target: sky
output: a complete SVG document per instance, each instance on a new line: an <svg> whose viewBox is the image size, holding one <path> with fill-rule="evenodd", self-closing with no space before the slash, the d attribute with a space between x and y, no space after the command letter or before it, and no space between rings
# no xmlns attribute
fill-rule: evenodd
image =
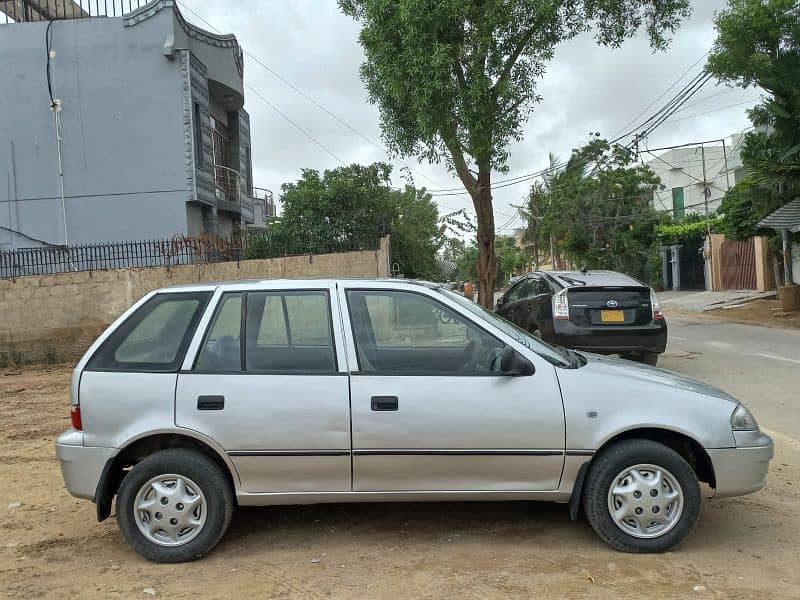
<svg viewBox="0 0 800 600"><path fill-rule="evenodd" d="M245 109L250 113L254 184L274 191L278 199L281 184L299 179L303 168L322 170L353 163L391 162L394 166L393 183L402 185L401 168L408 166L417 186L433 190L460 187L460 182L441 164L420 163L413 158L391 159L381 139L378 110L369 103L358 70L365 57L358 41L359 25L339 11L335 0L252 1L248 0L178 0L185 18L202 27L235 34L245 54ZM494 180L518 176L547 167L550 151L564 160L595 131L610 139L685 73L684 84L702 69L705 55L715 39L713 16L726 5L725 0L692 0L693 16L678 29L667 51L654 53L642 34L617 49L599 48L589 34L559 45L538 88L543 97L524 127L524 139L510 146L509 173L493 175ZM648 149L725 137L749 127L745 111L759 100L758 90L731 89L713 80L645 141ZM521 223L513 205L522 203L530 182L494 190L496 231L511 234ZM464 208L474 215L468 194L435 196L441 214ZM635 122L645 120L681 87L681 83Z"/></svg>

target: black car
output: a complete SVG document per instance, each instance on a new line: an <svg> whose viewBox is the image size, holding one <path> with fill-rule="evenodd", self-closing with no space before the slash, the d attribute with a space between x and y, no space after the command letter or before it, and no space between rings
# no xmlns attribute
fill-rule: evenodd
<svg viewBox="0 0 800 600"><path fill-rule="evenodd" d="M655 366L659 354L664 352L667 340L667 325L660 305L652 288L629 276L613 271L583 271L532 272L520 279L498 300L495 312L546 341L571 348L605 354L613 354Z"/></svg>

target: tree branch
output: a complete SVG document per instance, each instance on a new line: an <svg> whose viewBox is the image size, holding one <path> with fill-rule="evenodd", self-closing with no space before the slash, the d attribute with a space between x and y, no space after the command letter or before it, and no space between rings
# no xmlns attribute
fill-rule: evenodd
<svg viewBox="0 0 800 600"><path fill-rule="evenodd" d="M510 75L514 65L532 38L536 31L536 27L533 27L525 33L517 46L513 51L506 61L499 77L491 89L492 93L497 95L501 86L503 85Z"/></svg>
<svg viewBox="0 0 800 600"><path fill-rule="evenodd" d="M445 133L442 137L444 143L450 153L457 174L468 192L474 199L477 192L477 179L472 175L464 157L463 151L460 144L457 139L455 127L451 126L449 131Z"/></svg>

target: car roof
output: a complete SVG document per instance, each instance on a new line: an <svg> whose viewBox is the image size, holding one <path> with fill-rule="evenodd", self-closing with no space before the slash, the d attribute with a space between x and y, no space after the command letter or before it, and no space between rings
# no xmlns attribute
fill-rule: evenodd
<svg viewBox="0 0 800 600"><path fill-rule="evenodd" d="M539 272L551 278L564 287L603 286L644 286L645 284L638 280L622 273L606 270L595 270L591 271L557 271Z"/></svg>
<svg viewBox="0 0 800 600"><path fill-rule="evenodd" d="M248 287L258 288L268 286L272 288L280 288L283 283L287 287L297 288L299 283L312 287L326 287L338 283L349 283L368 284L377 284L383 286L388 283L395 284L399 286L408 287L420 286L432 289L440 288L441 284L429 281L397 278L355 278L339 277L341 278L312 278L248 279L196 283L178 284L162 288L157 291L166 293L181 292L213 291L219 288L234 288L238 290Z"/></svg>

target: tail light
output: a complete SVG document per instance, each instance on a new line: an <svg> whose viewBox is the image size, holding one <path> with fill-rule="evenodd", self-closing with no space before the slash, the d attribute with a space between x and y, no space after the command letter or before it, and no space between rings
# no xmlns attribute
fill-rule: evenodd
<svg viewBox="0 0 800 600"><path fill-rule="evenodd" d="M653 320L664 319L664 314L661 306L659 301L656 296L655 292L652 289L650 293L650 298L652 310L652 316Z"/></svg>
<svg viewBox="0 0 800 600"><path fill-rule="evenodd" d="M82 423L80 407L79 405L72 405L71 408L70 419L71 417L71 424L74 429L80 431L82 430Z"/></svg>
<svg viewBox="0 0 800 600"><path fill-rule="evenodd" d="M554 319L569 319L569 308L567 300L567 289L565 288L554 295L552 299L553 309L553 315Z"/></svg>

